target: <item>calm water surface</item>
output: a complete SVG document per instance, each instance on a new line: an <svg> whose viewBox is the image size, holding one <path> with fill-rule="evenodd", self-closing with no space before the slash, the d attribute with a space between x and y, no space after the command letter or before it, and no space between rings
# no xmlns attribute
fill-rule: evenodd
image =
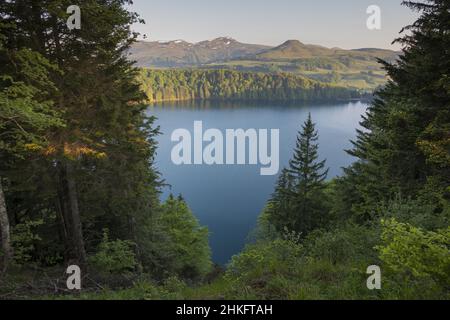
<svg viewBox="0 0 450 320"><path fill-rule="evenodd" d="M170 140L173 129L186 128L193 134L193 121L202 120L204 131L210 128L220 129L224 134L226 129L280 129L280 169L287 164L292 155L297 133L310 112L320 134L319 145L321 158L327 159L327 165L330 169L329 179L342 174L342 168L350 164L355 160L343 151L351 147L350 140L355 138L355 130L367 108L366 104L358 102L325 105L312 103L307 105L249 104L203 103L199 102L173 105L156 105L149 108L148 113L157 117L156 124L160 126L162 134L158 137L159 147L155 164L170 187L164 190L163 199L167 197L169 193L182 194L202 225L208 226L210 233L210 243L213 253L213 261L224 264L244 247L249 233L255 226L257 218L273 191L277 176L261 176L259 171L260 165L209 166L205 165L195 166L175 166L171 160L171 150L175 144Z"/></svg>

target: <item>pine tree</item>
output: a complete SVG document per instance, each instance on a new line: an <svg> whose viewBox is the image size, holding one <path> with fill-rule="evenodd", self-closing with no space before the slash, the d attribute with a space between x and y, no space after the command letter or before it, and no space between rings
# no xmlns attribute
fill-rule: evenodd
<svg viewBox="0 0 450 320"><path fill-rule="evenodd" d="M66 23L68 16L65 9L72 3L62 0L40 1L3 1L0 5L0 13L6 23L15 24L15 31L8 34L8 40L38 52L62 72L51 72L51 79L57 90L53 96L54 108L59 111L65 121L65 127L54 130L49 138L49 146L42 151L42 156L46 161L45 170L49 176L53 177L56 215L62 222L60 227L66 246L66 258L85 266L86 259L86 247L83 227L89 221L91 225L113 223L129 226L128 230L117 227L122 236L131 237L139 219L144 219L155 207L157 176L152 167L156 144L153 138L158 131L152 128L153 119L145 116L145 105L141 104L144 97L136 80L137 71L127 59L126 53L136 36L131 30L130 25L139 21L138 16L125 8L130 0L84 1L81 5L82 24L80 30L68 30ZM101 218L92 214L96 208L100 208ZM89 230L89 236L95 238L98 231Z"/></svg>
<svg viewBox="0 0 450 320"><path fill-rule="evenodd" d="M294 216L292 210L293 208L292 201L294 194L293 187L292 178L287 169L285 167L281 172L276 184L275 190L269 202L267 210L267 215L268 213L270 223L276 227L276 229L282 231L286 227L291 230L295 224L295 221L293 221Z"/></svg>
<svg viewBox="0 0 450 320"><path fill-rule="evenodd" d="M49 128L63 127L63 123L53 108L53 103L50 97L50 93L54 92L55 88L49 78L49 72L56 68L38 53L25 48L18 47L8 43L6 35L13 30L14 26L0 23L0 231L1 239L0 272L6 269L13 255L13 249L11 244L10 225L2 179L5 173L17 160L25 157L29 154L48 146Z"/></svg>
<svg viewBox="0 0 450 320"><path fill-rule="evenodd" d="M208 237L209 233L207 227L201 227L198 221L181 196L175 198L172 194L162 206L161 222L169 237L167 252L171 254L170 271L187 279L200 279L210 271L212 266L211 259L211 253L208 242Z"/></svg>
<svg viewBox="0 0 450 320"><path fill-rule="evenodd" d="M375 99L362 123L365 130L358 131L358 135L350 154L359 158L358 162L346 170L347 187L351 189L347 192L355 195L350 210L364 219L368 219L378 214L379 202L388 201L399 193L409 197L419 197L425 185L432 184L436 192L442 195L450 184L450 145L449 141L450 105L450 55L448 49L450 45L450 3L445 0L428 0L423 2L404 1L403 4L422 14L413 25L403 28L409 32L398 40L404 47L402 54L396 63L381 62L389 75L390 80L386 87L378 91Z"/></svg>
<svg viewBox="0 0 450 320"><path fill-rule="evenodd" d="M278 181L275 193L271 201L269 219L277 228L281 233L286 228L291 231L296 231L304 236L309 232L318 227L323 223L328 212L325 199L324 190L326 186L325 181L329 170L325 168L326 160L318 161L318 134L312 121L310 113L298 135L293 158L290 162L289 167L283 171Z"/></svg>

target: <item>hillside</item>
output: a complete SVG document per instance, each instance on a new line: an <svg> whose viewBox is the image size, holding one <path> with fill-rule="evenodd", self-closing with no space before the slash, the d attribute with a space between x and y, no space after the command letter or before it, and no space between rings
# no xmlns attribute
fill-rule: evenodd
<svg viewBox="0 0 450 320"><path fill-rule="evenodd" d="M346 88L319 82L290 74L272 74L239 72L228 70L163 70L141 69L139 80L142 84L142 89L146 94L149 102L200 100L241 100L250 101L255 100L278 101L312 101L346 100L361 97L357 91Z"/></svg>
<svg viewBox="0 0 450 320"><path fill-rule="evenodd" d="M333 58L348 57L358 59L362 59L379 58L389 60L395 59L398 55L395 51L380 49L362 49L346 50L338 48L334 48L330 49L322 46L304 44L297 40L288 40L279 46L269 49L250 57L252 60L273 61L293 60L326 57Z"/></svg>
<svg viewBox="0 0 450 320"><path fill-rule="evenodd" d="M261 45L245 44L228 37L222 37L209 41L203 41L195 44L180 40L164 42L139 42L133 45L130 51L131 59L137 61L137 66L142 67L170 68L177 67L190 67L219 61L223 61L249 55L253 55L262 52L270 47Z"/></svg>
<svg viewBox="0 0 450 320"><path fill-rule="evenodd" d="M390 50L376 49L369 48L365 49L346 50L338 48L334 48L330 49L325 47L314 45L307 45L295 40L290 40L277 47L269 49L254 55L243 57L229 61L212 63L204 68L234 69L232 70L274 73L284 72L303 76L313 80L366 91L372 91L385 84L387 80L385 72L378 61L380 59L391 62L397 59L398 53Z"/></svg>
<svg viewBox="0 0 450 320"><path fill-rule="evenodd" d="M332 55L333 51L324 47L312 45L306 45L297 40L289 40L277 47L266 50L265 51L255 55L254 60L288 60L306 58L310 58L319 56L323 56Z"/></svg>
<svg viewBox="0 0 450 320"><path fill-rule="evenodd" d="M305 44L297 40L289 40L276 47L241 43L226 36L209 41L204 41L194 44L180 40L165 42L137 42L130 51L130 58L136 61L137 67L160 68L189 68L212 69L227 69L246 72L279 73L290 73L325 83L366 91L371 91L385 84L387 80L385 72L379 63L378 58L392 62L396 60L399 54L398 52L383 49L367 48L348 50L337 48L327 48L322 46Z"/></svg>

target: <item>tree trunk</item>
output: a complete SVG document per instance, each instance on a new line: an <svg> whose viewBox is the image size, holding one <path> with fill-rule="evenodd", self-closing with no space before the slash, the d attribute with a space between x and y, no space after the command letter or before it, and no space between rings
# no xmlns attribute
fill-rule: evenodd
<svg viewBox="0 0 450 320"><path fill-rule="evenodd" d="M67 245L71 248L70 253L76 261L81 269L86 269L86 255L83 236L81 219L78 204L78 199L74 174L73 167L70 162L66 161L65 163L60 163L61 167L60 166L61 200L61 209L63 212L62 216L67 233L69 243Z"/></svg>
<svg viewBox="0 0 450 320"><path fill-rule="evenodd" d="M58 214L59 226L59 232L61 240L64 245L64 259L66 263L70 262L70 261L74 255L71 244L73 243L72 238L70 231L71 231L70 224L71 219L68 218L68 211L65 205L64 196L62 190L62 179L60 176L60 182L59 180L57 190L56 209Z"/></svg>
<svg viewBox="0 0 450 320"><path fill-rule="evenodd" d="M10 226L7 212L5 199L2 185L1 176L0 178L0 226L1 242L2 256L0 256L0 273L5 272L13 254L13 251L11 243L10 230Z"/></svg>
<svg viewBox="0 0 450 320"><path fill-rule="evenodd" d="M140 260L141 256L140 248L138 242L138 236L136 230L136 221L135 217L131 216L128 216L128 220L130 236L134 243L133 249L134 247L134 252L138 260ZM140 263L138 263L135 269L138 273L142 273L142 267Z"/></svg>

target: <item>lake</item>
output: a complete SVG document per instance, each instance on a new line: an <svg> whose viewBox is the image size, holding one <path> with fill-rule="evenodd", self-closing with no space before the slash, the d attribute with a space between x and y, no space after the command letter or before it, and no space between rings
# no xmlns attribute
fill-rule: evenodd
<svg viewBox="0 0 450 320"><path fill-rule="evenodd" d="M269 104L208 102L187 102L183 103L158 105L149 107L148 113L157 117L156 124L160 126L162 134L157 138L159 145L156 160L156 166L165 180L171 187L165 188L162 196L164 200L170 193L182 195L202 225L206 225L210 232L210 242L214 262L224 264L244 247L249 234L256 224L257 219L273 191L277 176L260 176L260 165L175 165L171 160L171 150L178 143L170 141L173 130L184 128L193 131L194 121L202 121L205 129L216 128L225 132L226 129L280 129L280 169L287 165L292 155L297 133L310 112L319 132L319 147L321 159L327 159L327 165L330 169L329 179L342 174L342 167L346 167L355 160L343 151L352 147L350 141L355 138L361 117L366 112L367 104L360 102L325 104L314 103L285 105L275 103Z"/></svg>

